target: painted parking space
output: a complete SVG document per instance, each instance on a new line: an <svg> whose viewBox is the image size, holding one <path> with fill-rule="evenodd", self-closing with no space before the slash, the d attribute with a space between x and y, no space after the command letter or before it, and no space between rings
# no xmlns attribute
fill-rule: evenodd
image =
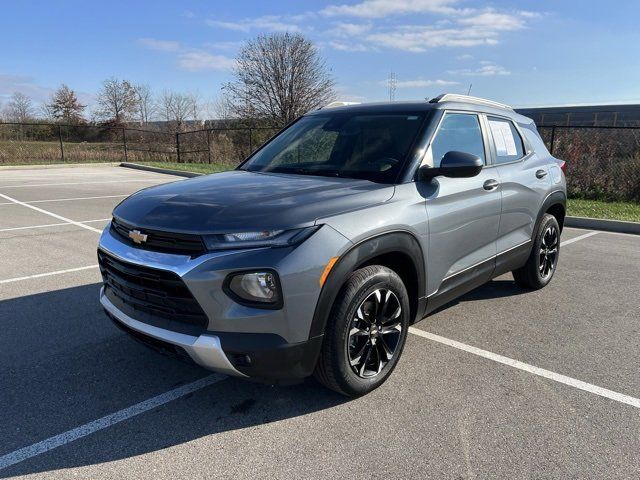
<svg viewBox="0 0 640 480"><path fill-rule="evenodd" d="M1 280L55 271L62 273L0 284L0 363L11 367L0 371L0 383L8 394L0 397L0 478L30 475L45 478L72 476L87 478L215 476L222 471L237 478L271 477L362 478L389 476L462 478L519 477L632 477L640 468L637 457L639 418L635 407L414 334L410 336L397 371L383 387L362 398L349 401L324 389L311 379L298 386L275 387L229 378L202 384L209 372L156 354L133 342L108 321L97 300L101 280L97 269L64 271L94 264L98 232L74 224L3 232L0 224ZM538 292L522 292L506 274L412 327L636 398L639 394L637 326L639 305L632 292L637 288L640 238L565 228L559 271L550 286ZM0 190L6 196L37 190L40 200L109 195L120 179L122 193L132 193L149 174L116 167L96 167L85 175L109 181L81 186L78 170L67 176L59 168L51 178L35 170L29 184L60 184ZM33 203L41 209L74 221L99 220L88 225L99 231L119 198ZM12 222L24 226L63 222L18 204L10 217L34 214ZM21 183L3 171L1 185ZM19 197L22 202L35 201L36 195ZM385 455L375 454L384 445Z"/></svg>

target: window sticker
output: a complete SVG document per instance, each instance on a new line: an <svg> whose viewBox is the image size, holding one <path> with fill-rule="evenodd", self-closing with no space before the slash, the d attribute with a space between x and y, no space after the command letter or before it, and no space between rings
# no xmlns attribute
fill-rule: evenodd
<svg viewBox="0 0 640 480"><path fill-rule="evenodd" d="M490 128L491 129L498 156L513 156L517 155L517 150L515 141L509 122L489 120Z"/></svg>

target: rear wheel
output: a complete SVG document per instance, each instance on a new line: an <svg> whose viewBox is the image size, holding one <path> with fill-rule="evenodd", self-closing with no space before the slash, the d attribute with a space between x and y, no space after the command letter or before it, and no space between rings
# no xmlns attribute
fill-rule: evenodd
<svg viewBox="0 0 640 480"><path fill-rule="evenodd" d="M363 268L353 273L339 294L334 304L328 321L321 353L316 368L315 375L322 384L344 395L357 396L365 394L381 385L395 368L405 343L409 324L409 301L406 289L401 279L394 271L382 266L375 265Z"/></svg>
<svg viewBox="0 0 640 480"><path fill-rule="evenodd" d="M557 267L560 249L560 229L556 218L549 214L545 214L540 223L529 258L524 266L512 272L516 283L523 288L536 289L542 288L548 284L553 276Z"/></svg>

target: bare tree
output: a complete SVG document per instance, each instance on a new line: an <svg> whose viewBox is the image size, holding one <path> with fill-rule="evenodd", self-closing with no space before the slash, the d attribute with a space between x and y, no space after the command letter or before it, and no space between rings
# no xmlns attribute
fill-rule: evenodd
<svg viewBox="0 0 640 480"><path fill-rule="evenodd" d="M96 117L104 121L120 124L134 118L138 110L138 101L135 89L131 83L126 80L119 80L113 77L104 81L102 88L97 96L97 109L95 112Z"/></svg>
<svg viewBox="0 0 640 480"><path fill-rule="evenodd" d="M157 107L156 106L153 93L150 86L147 84L137 84L134 88L136 95L139 120L141 124L146 124L152 119L156 112Z"/></svg>
<svg viewBox="0 0 640 480"><path fill-rule="evenodd" d="M189 117L193 112L193 98L188 94L184 94L175 92L168 90L164 90L161 95L159 101L159 112L162 119L168 122L170 128L176 131L184 130L185 124Z"/></svg>
<svg viewBox="0 0 640 480"><path fill-rule="evenodd" d="M10 121L20 123L24 123L32 120L35 114L32 100L27 96L19 92L14 92L10 98L5 109L5 117Z"/></svg>
<svg viewBox="0 0 640 480"><path fill-rule="evenodd" d="M191 109L190 116L195 124L199 122L201 104L201 95L197 92L192 92L187 94L190 104L190 111Z"/></svg>
<svg viewBox="0 0 640 480"><path fill-rule="evenodd" d="M225 95L220 95L207 104L206 111L207 115L212 119L223 120L227 120L235 118L235 111L232 103L229 98Z"/></svg>
<svg viewBox="0 0 640 480"><path fill-rule="evenodd" d="M48 105L46 110L54 120L60 121L66 123L81 123L85 121L83 114L86 105L81 104L78 99L75 92L66 85L62 84L53 95Z"/></svg>
<svg viewBox="0 0 640 480"><path fill-rule="evenodd" d="M326 104L334 98L334 82L324 60L320 55L314 44L299 34L283 33L277 33L268 35L260 35L255 39L247 42L238 54L234 71L234 80L223 87L229 94L235 110L240 117L249 119L264 118L277 125L284 125L310 110Z"/></svg>

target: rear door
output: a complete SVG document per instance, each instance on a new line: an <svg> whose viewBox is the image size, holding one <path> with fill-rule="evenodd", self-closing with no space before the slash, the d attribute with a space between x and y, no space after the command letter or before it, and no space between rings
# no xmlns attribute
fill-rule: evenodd
<svg viewBox="0 0 640 480"><path fill-rule="evenodd" d="M430 310L434 304L441 304L460 294L460 290L467 290L488 280L494 269L500 213L500 201L499 184L496 171L485 166L479 175L469 178L448 178L440 175L429 182L421 182L420 187L425 198L429 223L428 274L428 293L432 296L437 295L439 300L430 301ZM480 116L476 113L445 111L422 163L437 167L445 154L450 151L460 151L477 155L487 163L489 156L488 138L481 126Z"/></svg>
<svg viewBox="0 0 640 480"><path fill-rule="evenodd" d="M488 115L486 119L489 133L494 166L500 182L501 200L501 218L497 241L497 255L528 254L533 231L541 203L550 185L550 178L547 162L537 156L516 124L510 118Z"/></svg>

